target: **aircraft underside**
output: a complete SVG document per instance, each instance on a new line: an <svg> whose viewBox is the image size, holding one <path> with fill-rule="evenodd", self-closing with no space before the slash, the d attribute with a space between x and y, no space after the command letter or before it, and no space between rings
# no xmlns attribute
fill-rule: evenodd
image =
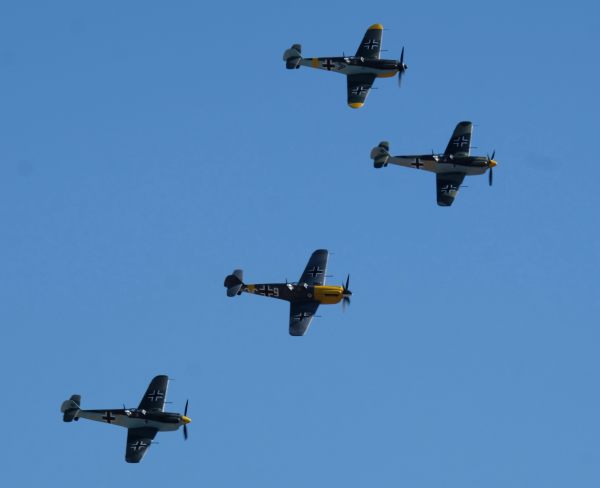
<svg viewBox="0 0 600 488"><path fill-rule="evenodd" d="M161 421L151 418L135 417L134 414L130 415L125 414L122 409L116 410L107 410L103 411L97 410L83 410L78 413L78 418L82 418L90 420L102 422L128 428L133 428L148 427L153 428L159 431L175 431L180 427L180 423L176 421Z"/></svg>
<svg viewBox="0 0 600 488"><path fill-rule="evenodd" d="M292 302L315 301L322 303L338 303L342 298L343 288L335 286L312 286L303 284L279 283L271 284L256 284L246 285L245 292L258 295L280 299Z"/></svg>
<svg viewBox="0 0 600 488"><path fill-rule="evenodd" d="M394 164L439 174L452 173L462 173L466 175L480 175L485 173L488 169L487 165L478 161L463 161L447 162L439 161L438 156L426 155L421 156L398 156L390 157L387 162L389 164Z"/></svg>
<svg viewBox="0 0 600 488"><path fill-rule="evenodd" d="M344 58L307 58L301 60L299 64L303 66L329 71L335 72L346 75L361 74L371 74L377 77L391 77L396 75L397 71L396 67L392 68L360 65L349 64L342 59Z"/></svg>

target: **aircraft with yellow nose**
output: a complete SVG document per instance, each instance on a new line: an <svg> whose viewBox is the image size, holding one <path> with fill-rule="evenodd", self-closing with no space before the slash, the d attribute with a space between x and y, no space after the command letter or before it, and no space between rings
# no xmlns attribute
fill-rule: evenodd
<svg viewBox="0 0 600 488"><path fill-rule="evenodd" d="M470 156L473 125L469 120L458 123L444 153L439 155L434 153L422 155L391 156L389 152L389 145L388 141L383 141L371 151L371 157L374 162L374 167L378 169L393 164L432 172L436 174L437 202L439 206L451 206L466 175L480 175L489 170L489 186L492 186L493 178L493 168L499 163L494 159L495 151L489 156Z"/></svg>
<svg viewBox="0 0 600 488"><path fill-rule="evenodd" d="M81 402L81 395L73 395L61 405L61 411L65 422L77 421L81 418L117 425L128 429L125 461L129 463L139 463L158 432L174 431L183 426L184 440L188 438L187 424L192 421L187 415L188 401L186 401L184 414L164 412L169 378L165 375L158 375L152 379L138 408L82 410L80 406Z"/></svg>
<svg viewBox="0 0 600 488"><path fill-rule="evenodd" d="M320 304L336 304L342 302L344 306L350 302L349 275L344 286L337 286L325 285L326 272L328 259L328 250L320 249L313 252L299 281L294 283L244 284L243 279L243 271L239 268L225 278L224 285L227 289L227 296L232 297L244 292L284 300L290 302L289 332L291 336L304 336Z"/></svg>
<svg viewBox="0 0 600 488"><path fill-rule="evenodd" d="M380 59L383 28L382 24L373 24L368 28L358 49L354 56L303 58L301 44L295 44L284 52L283 59L286 63L286 69L297 69L302 66L336 72L347 76L347 103L352 108L359 108L363 106L367 96L376 78L388 78L397 75L399 84L407 66L404 62L404 47L398 60L392 60Z"/></svg>

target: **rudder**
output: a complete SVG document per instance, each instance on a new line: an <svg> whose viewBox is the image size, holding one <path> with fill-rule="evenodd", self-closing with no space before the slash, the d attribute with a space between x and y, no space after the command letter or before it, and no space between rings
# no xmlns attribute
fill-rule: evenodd
<svg viewBox="0 0 600 488"><path fill-rule="evenodd" d="M284 52L283 59L286 63L286 69L298 69L300 66L300 61L302 60L301 51L302 49L300 44L295 44Z"/></svg>
<svg viewBox="0 0 600 488"><path fill-rule="evenodd" d="M61 406L61 412L63 412L63 422L70 422L74 420L78 420L77 414L79 413L80 409L81 399L81 395L72 395L69 400L64 401Z"/></svg>
<svg viewBox="0 0 600 488"><path fill-rule="evenodd" d="M233 273L229 275L225 278L224 285L227 289L227 296L232 297L240 293L243 286L244 286L243 279L243 270L239 269L235 269Z"/></svg>
<svg viewBox="0 0 600 488"><path fill-rule="evenodd" d="M378 146L372 149L371 153L371 157L373 160L374 167L379 169L385 166L387 166L387 162L390 156L389 151L389 142L383 140Z"/></svg>

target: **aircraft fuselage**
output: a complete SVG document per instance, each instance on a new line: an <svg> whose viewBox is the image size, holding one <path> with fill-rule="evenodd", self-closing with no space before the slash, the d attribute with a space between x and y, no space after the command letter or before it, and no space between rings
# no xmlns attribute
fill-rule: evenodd
<svg viewBox="0 0 600 488"><path fill-rule="evenodd" d="M463 173L467 175L478 175L483 174L488 170L489 166L488 158L483 156L453 157L441 155L441 156L428 154L424 155L414 155L390 156L385 164L395 164L440 174L447 173Z"/></svg>
<svg viewBox="0 0 600 488"><path fill-rule="evenodd" d="M370 59L355 57L323 57L321 58L302 58L299 63L302 66L336 72L346 75L361 74L373 74L382 78L395 76L398 72L398 61L394 60Z"/></svg>
<svg viewBox="0 0 600 488"><path fill-rule="evenodd" d="M343 299L344 289L340 286L316 285L281 283L273 283L271 284L254 284L244 285L242 292L270 297L292 302L301 301L315 301L321 304L337 304Z"/></svg>
<svg viewBox="0 0 600 488"><path fill-rule="evenodd" d="M163 412L153 412L137 409L108 409L104 410L80 410L77 414L76 419L81 418L112 424L127 428L150 427L162 431L174 431L190 421L189 418L177 413Z"/></svg>

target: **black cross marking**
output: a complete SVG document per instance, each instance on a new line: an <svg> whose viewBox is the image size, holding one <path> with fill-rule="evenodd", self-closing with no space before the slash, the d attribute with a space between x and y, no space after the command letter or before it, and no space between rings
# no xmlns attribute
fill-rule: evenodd
<svg viewBox="0 0 600 488"><path fill-rule="evenodd" d="M369 39L368 41L363 44L363 46L370 50L373 49L377 48L379 46L379 42L377 40L373 39Z"/></svg>
<svg viewBox="0 0 600 488"><path fill-rule="evenodd" d="M416 162L410 164L413 166L417 169L421 169L419 168L423 166L423 164L419 161L421 160L417 159Z"/></svg>
<svg viewBox="0 0 600 488"><path fill-rule="evenodd" d="M361 96L363 93L368 91L368 89L361 85L354 88L353 87L352 94L354 95Z"/></svg>
<svg viewBox="0 0 600 488"><path fill-rule="evenodd" d="M319 275L323 274L323 270L318 266L313 266L312 269L308 270L307 269L307 274L310 275L312 275L313 278L315 278Z"/></svg>
<svg viewBox="0 0 600 488"><path fill-rule="evenodd" d="M327 59L326 61L322 66L328 70L331 71L331 69L335 68L335 64L334 63L333 64L331 59Z"/></svg>
<svg viewBox="0 0 600 488"><path fill-rule="evenodd" d="M441 188L442 193L447 194L457 190L457 187L453 185L447 185Z"/></svg>
<svg viewBox="0 0 600 488"><path fill-rule="evenodd" d="M134 443L130 445L130 447L132 450L137 451L143 449L148 446L148 444L142 441L139 440Z"/></svg>
<svg viewBox="0 0 600 488"><path fill-rule="evenodd" d="M302 312L295 315L294 314L294 318L299 318L297 319L301 320L304 318L308 318L312 316L312 314L307 312Z"/></svg>
<svg viewBox="0 0 600 488"><path fill-rule="evenodd" d="M111 416L111 412L110 411L106 411L106 415L101 418L110 424L111 422L116 420L116 418L115 416Z"/></svg>
<svg viewBox="0 0 600 488"><path fill-rule="evenodd" d="M469 138L463 135L458 137L453 140L453 145L455 145L457 147L464 147L462 146L469 143Z"/></svg>
<svg viewBox="0 0 600 488"><path fill-rule="evenodd" d="M264 293L265 296L270 297L268 296L273 296L275 295L274 288L270 286L266 285L262 287L260 291Z"/></svg>
<svg viewBox="0 0 600 488"><path fill-rule="evenodd" d="M148 394L147 398L151 400L150 401L154 402L164 398L164 393L159 390L154 390L152 393Z"/></svg>

